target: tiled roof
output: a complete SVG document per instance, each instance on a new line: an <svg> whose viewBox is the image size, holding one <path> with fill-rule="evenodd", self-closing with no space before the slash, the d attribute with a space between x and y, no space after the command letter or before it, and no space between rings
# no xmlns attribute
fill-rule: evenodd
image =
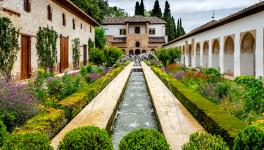
<svg viewBox="0 0 264 150"><path fill-rule="evenodd" d="M237 12L231 15L216 21L214 20L203 25L193 30L187 34L169 42L164 45L165 46L177 41L181 40L185 38L187 38L196 34L198 34L223 25L239 19L255 14L264 10L264 2L260 2L254 5Z"/></svg>
<svg viewBox="0 0 264 150"><path fill-rule="evenodd" d="M137 16L134 16L130 17L107 17L104 19L102 24L105 25L113 25L117 24L134 23L147 22L151 24L166 24L166 22L161 19L157 17L151 17Z"/></svg>
<svg viewBox="0 0 264 150"><path fill-rule="evenodd" d="M87 14L82 10L74 4L69 0L51 0L54 2L61 5L61 6L66 8L66 9L71 11L77 15L79 17L95 26L99 26L99 23L97 21Z"/></svg>
<svg viewBox="0 0 264 150"><path fill-rule="evenodd" d="M166 42L164 37L150 37L149 39L149 43L165 43Z"/></svg>

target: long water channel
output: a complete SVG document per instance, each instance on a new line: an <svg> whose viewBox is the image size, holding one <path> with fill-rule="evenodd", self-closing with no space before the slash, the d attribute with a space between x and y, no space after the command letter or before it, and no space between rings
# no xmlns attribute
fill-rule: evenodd
<svg viewBox="0 0 264 150"><path fill-rule="evenodd" d="M112 126L111 129L112 138L115 149L118 149L118 145L121 139L128 133L136 129L141 128L150 128L159 129L156 116L154 110L152 106L151 99L148 90L146 82L144 76L144 74L140 65L140 63L135 63L130 76L123 96L122 97L117 113Z"/></svg>

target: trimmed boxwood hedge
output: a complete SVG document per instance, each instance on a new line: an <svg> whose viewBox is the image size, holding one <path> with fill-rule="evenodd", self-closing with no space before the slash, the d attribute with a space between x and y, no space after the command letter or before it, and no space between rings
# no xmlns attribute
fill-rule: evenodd
<svg viewBox="0 0 264 150"><path fill-rule="evenodd" d="M205 98L195 91L194 91L190 89L182 83L166 73L159 68L152 66L152 69L156 74L164 83L169 89L171 89L174 94L188 110L201 124L208 132L213 134L220 135L222 136L227 143L231 146L233 142L235 135L239 133L239 131L240 131L246 127L246 124L234 116L228 113L226 110L222 109L215 104Z"/></svg>
<svg viewBox="0 0 264 150"><path fill-rule="evenodd" d="M112 141L107 132L105 129L101 129L97 127L89 126L85 127L83 127L75 129L67 133L63 139L60 143L58 150L103 150L113 150L113 146Z"/></svg>
<svg viewBox="0 0 264 150"><path fill-rule="evenodd" d="M189 142L183 145L182 148L184 150L229 150L229 147L227 145L219 135L217 136L209 134L205 132L196 132L198 133L193 133L190 137L190 138Z"/></svg>
<svg viewBox="0 0 264 150"><path fill-rule="evenodd" d="M4 145L2 149L5 150L50 150L54 149L50 146L50 142L48 136L44 134L40 133L24 133L22 134L14 134L10 139L10 140L5 141Z"/></svg>
<svg viewBox="0 0 264 150"><path fill-rule="evenodd" d="M37 115L31 119L26 122L22 127L18 128L15 129L13 133L17 134L22 133L35 132L39 132L48 134L49 138L51 138L55 136L67 123L70 120L75 116L94 98L95 98L98 93L112 81L124 68L124 66L119 66L113 70L103 77L97 80L91 84L86 84L82 83L82 85L81 89L72 95L59 102L60 106L59 107L60 109L49 108L47 112L44 112Z"/></svg>
<svg viewBox="0 0 264 150"><path fill-rule="evenodd" d="M170 145L167 142L165 138L161 133L156 130L152 129L145 129L141 128L143 129L138 129L133 131L129 133L125 136L122 139L119 144L119 150L168 150L170 149Z"/></svg>
<svg viewBox="0 0 264 150"><path fill-rule="evenodd" d="M233 150L259 150L264 148L264 122L260 123L258 123L251 125L247 127L237 135L234 141Z"/></svg>

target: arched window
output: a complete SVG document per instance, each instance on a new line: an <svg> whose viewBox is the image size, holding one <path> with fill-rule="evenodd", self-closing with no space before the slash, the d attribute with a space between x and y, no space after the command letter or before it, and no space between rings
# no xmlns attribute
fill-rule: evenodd
<svg viewBox="0 0 264 150"><path fill-rule="evenodd" d="M64 13L62 15L62 20L63 26L66 26L66 17Z"/></svg>
<svg viewBox="0 0 264 150"><path fill-rule="evenodd" d="M140 42L136 42L136 47L140 47Z"/></svg>
<svg viewBox="0 0 264 150"><path fill-rule="evenodd" d="M72 19L73 29L74 31L75 29L75 19Z"/></svg>
<svg viewBox="0 0 264 150"><path fill-rule="evenodd" d="M52 9L50 5L47 6L48 20L52 21Z"/></svg>

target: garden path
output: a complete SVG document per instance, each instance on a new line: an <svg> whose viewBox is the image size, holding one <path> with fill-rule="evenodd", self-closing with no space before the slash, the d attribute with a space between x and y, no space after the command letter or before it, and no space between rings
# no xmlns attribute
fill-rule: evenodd
<svg viewBox="0 0 264 150"><path fill-rule="evenodd" d="M145 76L156 112L160 122L161 128L168 142L171 146L172 150L180 150L182 145L188 142L191 134L198 131L204 131L203 127L199 123L188 111L181 103L166 86L154 73L149 66L142 62L142 66Z"/></svg>
<svg viewBox="0 0 264 150"><path fill-rule="evenodd" d="M66 133L76 128L82 127L85 126L96 126L102 128L107 128L112 119L113 115L118 104L119 99L121 96L124 88L128 79L134 63L130 63L117 77L110 82L110 84L105 87L87 106L73 119L53 138L51 142L51 146L56 150L58 146L61 140L62 140Z"/></svg>

